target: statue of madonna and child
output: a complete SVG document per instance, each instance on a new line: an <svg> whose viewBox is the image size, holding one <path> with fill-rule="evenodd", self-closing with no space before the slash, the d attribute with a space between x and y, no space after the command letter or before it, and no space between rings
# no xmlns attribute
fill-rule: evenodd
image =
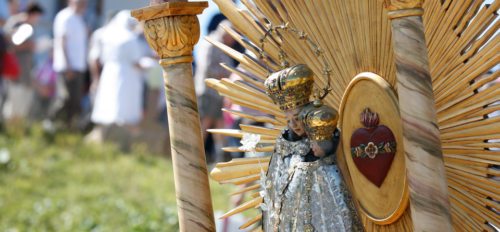
<svg viewBox="0 0 500 232"><path fill-rule="evenodd" d="M332 108L322 104L318 101L310 102L310 97L313 87L313 72L305 65L297 65L272 74L268 77L265 83L267 93L275 103L285 112L288 123L287 127L276 142L267 173L262 181L262 189L261 194L265 200L262 205L263 215L263 231L363 231L363 229L350 194L343 180L339 169L336 164L336 151L340 137L339 131L336 127L338 116L337 112Z"/></svg>

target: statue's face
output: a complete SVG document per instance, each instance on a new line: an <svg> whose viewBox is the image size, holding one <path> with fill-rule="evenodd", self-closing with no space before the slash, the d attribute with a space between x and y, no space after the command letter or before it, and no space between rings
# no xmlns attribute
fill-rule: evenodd
<svg viewBox="0 0 500 232"><path fill-rule="evenodd" d="M322 157L329 154L333 154L337 151L335 151L336 147L334 147L334 144L332 140L311 140L311 148L313 152L314 156L321 158Z"/></svg>
<svg viewBox="0 0 500 232"><path fill-rule="evenodd" d="M301 108L297 108L299 109L289 110L285 111L286 119L287 119L288 127L296 134L300 136L304 136L305 135L304 124L298 118L299 113Z"/></svg>
<svg viewBox="0 0 500 232"><path fill-rule="evenodd" d="M325 156L325 152L323 148L319 145L317 141L311 141L311 146L314 156L319 157L319 158Z"/></svg>

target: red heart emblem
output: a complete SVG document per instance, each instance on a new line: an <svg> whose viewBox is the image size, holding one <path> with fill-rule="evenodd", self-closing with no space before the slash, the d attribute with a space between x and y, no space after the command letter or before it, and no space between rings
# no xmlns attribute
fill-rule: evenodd
<svg viewBox="0 0 500 232"><path fill-rule="evenodd" d="M352 134L350 143L351 145L351 154L354 162L359 171L369 180L378 187L381 186L387 175L395 156L396 150L396 141L394 135L390 129L383 125L379 125L379 118L377 113L373 113L368 107L361 114L361 121L365 128L359 128Z"/></svg>

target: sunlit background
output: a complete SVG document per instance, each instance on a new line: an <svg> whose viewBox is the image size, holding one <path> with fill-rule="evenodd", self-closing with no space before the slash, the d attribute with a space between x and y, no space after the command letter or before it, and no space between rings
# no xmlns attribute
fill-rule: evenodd
<svg viewBox="0 0 500 232"><path fill-rule="evenodd" d="M98 145L86 142L85 137L89 131L80 132L61 130L54 134L47 134L44 122L30 122L18 118L6 119L0 133L0 231L16 232L29 231L178 231L178 225L172 169L170 157L167 127L164 121L165 114L158 116L155 111L162 106L162 82L161 71L156 67L148 76L147 82L152 85L145 96L146 108L141 126L141 135L127 151L123 151L120 143L126 130L122 128L111 128L107 141ZM53 24L56 14L66 6L66 0L36 0L44 9L44 14L37 25L22 24L9 39L13 46L20 46L27 40L33 38L35 43L33 76L39 74L45 62L52 55L53 31ZM142 0L89 0L84 18L90 33L101 27L111 16L120 10L146 7L150 1ZM217 216L231 207L231 200L228 196L232 189L211 182L214 208ZM202 35L206 35L208 23L215 14L219 13L215 4L209 0L209 7L199 17ZM218 220L218 231L222 228L221 223L227 223L226 231L234 231L236 226L252 214L231 218L239 223ZM32 0L17 0L18 11L22 12Z"/></svg>

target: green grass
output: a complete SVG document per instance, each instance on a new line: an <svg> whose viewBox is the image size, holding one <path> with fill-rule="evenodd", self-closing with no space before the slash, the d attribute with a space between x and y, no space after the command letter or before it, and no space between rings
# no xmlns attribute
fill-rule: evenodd
<svg viewBox="0 0 500 232"><path fill-rule="evenodd" d="M108 144L98 146L84 144L80 135L70 134L59 134L53 142L47 142L40 131L34 130L28 136L15 132L0 135L0 149L8 149L12 160L7 164L0 164L0 231L170 231L178 231L178 225L175 201L175 195L171 162L165 158L150 154L141 146L135 147L130 154L121 154L115 146ZM223 187L211 181L212 195L215 210L226 210L229 206L227 194L232 190L227 187Z"/></svg>

